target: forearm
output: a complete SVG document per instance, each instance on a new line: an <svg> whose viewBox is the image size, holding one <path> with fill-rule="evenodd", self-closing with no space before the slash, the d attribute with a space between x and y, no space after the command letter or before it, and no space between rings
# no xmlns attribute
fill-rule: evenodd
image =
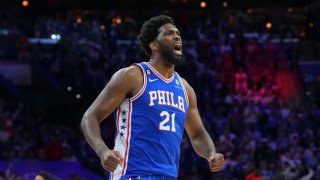
<svg viewBox="0 0 320 180"><path fill-rule="evenodd" d="M83 117L81 123L81 127L83 131L85 137L88 143L99 156L103 151L110 149L106 146L106 145L101 136L100 124L98 119L96 116L89 114L91 113L86 113Z"/></svg>
<svg viewBox="0 0 320 180"><path fill-rule="evenodd" d="M194 149L197 153L197 154L206 159L208 159L211 153L215 153L216 151L215 146L212 140L209 135L206 131L203 131L196 136L191 139L191 142Z"/></svg>

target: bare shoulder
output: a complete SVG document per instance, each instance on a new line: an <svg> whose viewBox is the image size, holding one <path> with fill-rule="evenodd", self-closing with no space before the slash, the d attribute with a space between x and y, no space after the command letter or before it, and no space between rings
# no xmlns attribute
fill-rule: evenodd
<svg viewBox="0 0 320 180"><path fill-rule="evenodd" d="M131 80L133 80L137 78L142 78L143 76L142 77L142 72L140 68L136 65L134 65L124 68L120 69L119 71L115 73L115 76L123 77L128 78Z"/></svg>
<svg viewBox="0 0 320 180"><path fill-rule="evenodd" d="M190 84L184 79L185 78L180 77L183 84L186 89L186 90L188 94L189 97L191 94L194 94L194 91Z"/></svg>
<svg viewBox="0 0 320 180"><path fill-rule="evenodd" d="M137 82L141 82L143 80L143 76L142 71L138 66L134 65L118 70L113 76L112 79L115 79L117 81L124 82L124 83L128 82L131 85Z"/></svg>
<svg viewBox="0 0 320 180"><path fill-rule="evenodd" d="M128 95L131 96L133 95L140 90L143 85L143 74L141 68L136 65L132 65L132 66L127 67L119 70L119 71L115 73L112 79L114 79L115 83L121 83L123 88L127 88L128 92L129 90Z"/></svg>

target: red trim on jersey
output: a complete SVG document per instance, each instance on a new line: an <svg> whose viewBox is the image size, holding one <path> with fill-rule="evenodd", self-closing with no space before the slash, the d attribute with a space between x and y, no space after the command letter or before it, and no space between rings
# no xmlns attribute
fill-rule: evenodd
<svg viewBox="0 0 320 180"><path fill-rule="evenodd" d="M111 180L114 180L114 171L112 171L111 178Z"/></svg>
<svg viewBox="0 0 320 180"><path fill-rule="evenodd" d="M118 128L120 117L121 111L121 107L119 106L117 111L117 115L116 122L117 133L119 133L119 126ZM117 136L116 134L114 141L114 147L116 147L116 143L117 141L116 140ZM111 179L114 180L114 170L111 175Z"/></svg>
<svg viewBox="0 0 320 180"><path fill-rule="evenodd" d="M119 105L118 110L117 117L116 121L117 133L119 132L119 126L118 128L120 117L121 112L121 108Z"/></svg>
<svg viewBox="0 0 320 180"><path fill-rule="evenodd" d="M128 114L128 119L127 117L128 121L127 133L126 142L126 146L124 158L124 163L122 171L122 176L123 176L127 167L125 166L127 166L128 156L128 151L130 144L129 145L130 141L130 134L131 130L130 132L131 125L130 127L131 123L131 100L129 99L128 105L129 103Z"/></svg>
<svg viewBox="0 0 320 180"><path fill-rule="evenodd" d="M150 63L145 63L158 77L167 83L171 82L174 78L174 74L173 73L172 77L168 78L170 79L164 78L159 72L158 73L156 69L154 69Z"/></svg>
<svg viewBox="0 0 320 180"><path fill-rule="evenodd" d="M145 70L139 65L138 65L141 69L143 73L143 79L144 77L143 85L142 89L134 96L130 99L133 101L140 97L143 92L145 91L147 82L147 77L145 73Z"/></svg>
<svg viewBox="0 0 320 180"><path fill-rule="evenodd" d="M185 88L185 86L182 81L179 75L179 80L183 89L186 99L186 100L189 107L189 100L187 92Z"/></svg>
<svg viewBox="0 0 320 180"><path fill-rule="evenodd" d="M189 107L189 103L188 94L186 92L185 88L183 86L183 89L186 99L188 107Z"/></svg>

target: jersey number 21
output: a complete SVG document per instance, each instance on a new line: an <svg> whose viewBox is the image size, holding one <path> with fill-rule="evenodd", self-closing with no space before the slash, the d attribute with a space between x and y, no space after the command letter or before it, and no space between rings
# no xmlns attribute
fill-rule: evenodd
<svg viewBox="0 0 320 180"><path fill-rule="evenodd" d="M162 111L160 114L160 116L165 118L165 119L161 121L159 125L159 129L162 130L176 132L175 123L175 113L174 113L170 115L169 112L165 111ZM171 121L171 124L170 124L167 122Z"/></svg>

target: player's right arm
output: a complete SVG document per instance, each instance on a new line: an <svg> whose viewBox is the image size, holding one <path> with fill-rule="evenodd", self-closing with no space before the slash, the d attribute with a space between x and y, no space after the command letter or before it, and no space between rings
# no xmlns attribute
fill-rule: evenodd
<svg viewBox="0 0 320 180"><path fill-rule="evenodd" d="M122 103L124 99L133 95L142 87L143 78L142 73L139 67L135 66L130 66L130 67L122 69L117 72L113 75L111 79L98 96L92 104L86 111L82 118L81 125L84 135L86 139L89 144L101 159L101 163L104 168L109 171L114 171L119 163L120 165L123 158L119 152L110 149L106 145L102 138L100 128L100 123L105 119Z"/></svg>

